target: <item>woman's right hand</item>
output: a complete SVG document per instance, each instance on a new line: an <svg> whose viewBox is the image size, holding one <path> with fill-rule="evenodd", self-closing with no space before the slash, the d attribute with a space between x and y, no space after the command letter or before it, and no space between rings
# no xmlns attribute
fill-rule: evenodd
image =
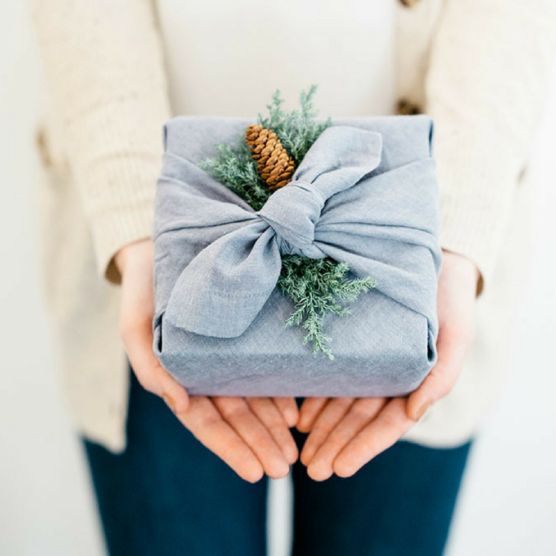
<svg viewBox="0 0 556 556"><path fill-rule="evenodd" d="M290 429L297 424L298 410L294 398L257 398L188 396L187 391L161 366L152 349L153 342L152 323L154 312L153 279L153 244L151 240L144 240L126 246L117 253L115 261L122 277L121 314L120 323L121 335L132 367L141 385L149 391L163 398L175 415L196 438L225 462L241 477L250 482L257 482L265 473L274 479L288 475L289 467L298 457L298 451Z"/></svg>

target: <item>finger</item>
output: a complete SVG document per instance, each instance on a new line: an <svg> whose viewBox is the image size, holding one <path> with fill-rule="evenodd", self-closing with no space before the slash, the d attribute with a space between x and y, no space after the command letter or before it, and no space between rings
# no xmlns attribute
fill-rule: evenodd
<svg viewBox="0 0 556 556"><path fill-rule="evenodd" d="M437 343L438 359L436 364L420 386L409 396L407 406L407 416L417 422L432 404L450 393L461 371L467 350L467 344L459 330L445 326L440 331Z"/></svg>
<svg viewBox="0 0 556 556"><path fill-rule="evenodd" d="M333 467L336 474L341 477L350 477L365 464L399 440L416 422L406 416L405 407L407 400L403 398L394 398L388 402L376 417L366 426L343 448L334 461Z"/></svg>
<svg viewBox="0 0 556 556"><path fill-rule="evenodd" d="M253 398L247 398L246 400L252 412L258 417L261 422L267 429L283 454L288 464L292 464L297 460L298 454L297 446L287 424L277 406L271 398L255 397Z"/></svg>
<svg viewBox="0 0 556 556"><path fill-rule="evenodd" d="M334 398L329 401L313 423L310 433L306 440L301 453L300 459L304 465L308 465L312 458L331 432L341 420L354 402L354 398Z"/></svg>
<svg viewBox="0 0 556 556"><path fill-rule="evenodd" d="M387 398L362 398L355 401L346 414L333 430L308 463L307 471L309 476L314 480L321 481L328 479L334 472L333 465L335 459L340 452L348 443L353 438L369 423L378 415L387 402Z"/></svg>
<svg viewBox="0 0 556 556"><path fill-rule="evenodd" d="M211 399L223 417L251 449L261 463L266 474L273 478L280 478L285 476L289 473L290 469L285 457L267 429L250 409L245 399L236 397L226 397L218 396Z"/></svg>
<svg viewBox="0 0 556 556"><path fill-rule="evenodd" d="M298 420L297 427L300 432L309 432L315 420L330 399L326 397L311 397L305 399L302 404Z"/></svg>
<svg viewBox="0 0 556 556"><path fill-rule="evenodd" d="M254 483L261 479L264 473L263 467L253 452L230 425L223 420L222 416L209 398L196 396L191 398L190 406L187 412L178 415L179 421L206 447L232 468L240 477L249 482Z"/></svg>
<svg viewBox="0 0 556 556"><path fill-rule="evenodd" d="M299 410L296 402L294 398L290 397L274 397L273 400L288 426L290 428L296 426L299 416Z"/></svg>
<svg viewBox="0 0 556 556"><path fill-rule="evenodd" d="M163 398L176 415L186 412L189 406L189 397L185 388L178 383L162 366L156 357L152 349L153 339L151 320L136 321L122 330L122 338L132 368L142 386L149 391Z"/></svg>

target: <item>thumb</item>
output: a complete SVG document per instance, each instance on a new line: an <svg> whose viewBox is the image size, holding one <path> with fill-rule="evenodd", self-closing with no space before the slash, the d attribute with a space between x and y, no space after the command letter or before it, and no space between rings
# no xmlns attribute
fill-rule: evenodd
<svg viewBox="0 0 556 556"><path fill-rule="evenodd" d="M410 394L406 408L406 412L409 418L418 421L432 404L450 393L461 371L467 350L467 343L464 335L455 327L445 327L440 330L437 343L438 359L436 364L416 391Z"/></svg>
<svg viewBox="0 0 556 556"><path fill-rule="evenodd" d="M175 414L185 413L189 406L189 397L185 388L178 383L162 366L156 357L152 348L153 338L151 321L143 318L140 322L136 321L127 328L123 327L122 332L122 338L132 367L141 385L147 390L163 398Z"/></svg>

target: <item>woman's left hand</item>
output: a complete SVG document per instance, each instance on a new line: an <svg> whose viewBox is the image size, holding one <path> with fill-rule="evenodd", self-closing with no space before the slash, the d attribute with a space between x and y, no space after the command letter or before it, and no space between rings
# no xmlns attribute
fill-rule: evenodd
<svg viewBox="0 0 556 556"><path fill-rule="evenodd" d="M352 476L365 464L399 440L423 415L430 405L450 392L460 373L465 357L473 342L475 331L475 303L479 273L477 268L468 258L444 250L439 282L437 304L439 323L439 332L437 341L438 359L436 364L418 389L407 397L399 398L306 398L301 408L297 428L302 432L310 432L303 448L300 458L312 479L319 481L327 479L334 473L342 478Z"/></svg>

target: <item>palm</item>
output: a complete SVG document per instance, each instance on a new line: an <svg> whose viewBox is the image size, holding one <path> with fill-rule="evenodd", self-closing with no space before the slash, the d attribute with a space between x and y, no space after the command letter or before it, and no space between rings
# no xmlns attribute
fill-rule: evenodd
<svg viewBox="0 0 556 556"><path fill-rule="evenodd" d="M188 410L177 414L178 419L210 450L222 459L244 479L253 482L259 480L265 472L270 477L279 478L288 474L290 465L298 458L297 448L289 429L297 421L297 408L292 398L256 398L195 396L191 398Z"/></svg>
<svg viewBox="0 0 556 556"><path fill-rule="evenodd" d="M126 350L135 373L143 387L164 399L181 422L208 448L221 458L243 478L251 482L259 480L264 473L272 477L281 477L289 473L289 467L297 458L297 448L289 428L296 425L303 432L310 432L301 455L301 461L308 466L308 474L316 480L323 480L335 473L340 476L351 476L364 464L398 440L418 419L429 404L448 394L459 374L466 353L472 343L474 327L474 303L478 273L475 266L464 257L445 252L438 289L438 311L440 330L437 344L439 357L436 365L421 386L407 398L306 398L299 414L294 398L189 397L187 393L159 363L152 350L152 320L154 311L152 273L153 244L147 240L124 248L117 257L116 262L122 274L121 331Z"/></svg>
<svg viewBox="0 0 556 556"><path fill-rule="evenodd" d="M153 244L147 240L129 246L120 252L116 262L122 275L121 330L122 338L133 369L141 385L149 391L163 398L180 421L209 449L222 459L244 479L251 482L259 480L264 473L272 477L283 477L289 472L289 465L297 459L297 448L289 429L296 424L298 415L297 405L293 398L189 397L186 390L161 366L152 349L153 342L152 323L154 310L153 289Z"/></svg>
<svg viewBox="0 0 556 556"><path fill-rule="evenodd" d="M420 387L407 398L308 398L301 408L298 429L303 432L310 432L301 454L301 461L308 466L308 473L314 480L325 480L334 473L343 477L351 476L363 465L395 443L416 423L430 405L450 392L458 377L466 355L473 341L476 286L479 272L471 262L458 255L445 252L439 280L438 299L439 334L437 342L438 362Z"/></svg>

